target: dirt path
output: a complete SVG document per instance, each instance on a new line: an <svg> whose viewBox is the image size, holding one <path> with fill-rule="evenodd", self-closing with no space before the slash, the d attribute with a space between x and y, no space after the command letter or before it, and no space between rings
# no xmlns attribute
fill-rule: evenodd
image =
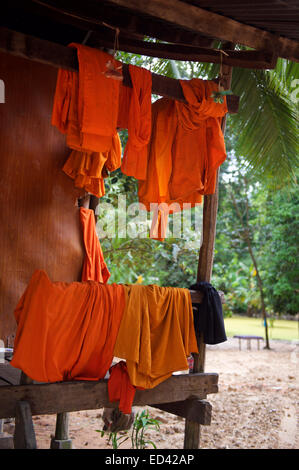
<svg viewBox="0 0 299 470"><path fill-rule="evenodd" d="M261 349L259 352L253 344L250 352L243 345L243 350L239 351L237 340L229 339L225 344L207 347L206 372L219 372L219 393L207 396L213 407L212 424L201 428L201 448L212 449L219 448L232 449L299 449L298 423L297 421L299 400L298 381L299 344L279 341L271 341L271 351ZM101 448L111 448L106 439L95 431L102 428L102 410L76 412L70 414L70 436L73 440L74 447L78 449ZM151 417L159 419L161 423L160 433L149 431L147 436L154 441L158 449L182 449L184 437L184 420L164 412L149 407ZM55 416L42 416L34 418L38 448L49 448L50 436L55 431ZM119 448L130 448L129 442Z"/></svg>

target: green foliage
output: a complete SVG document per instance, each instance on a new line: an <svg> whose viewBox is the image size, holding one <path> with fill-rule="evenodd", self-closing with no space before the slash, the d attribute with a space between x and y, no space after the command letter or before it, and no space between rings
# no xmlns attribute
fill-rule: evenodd
<svg viewBox="0 0 299 470"><path fill-rule="evenodd" d="M283 86L275 74L268 71L262 71L239 69L234 69L232 88L235 94L240 95L240 105L238 114L230 117L232 129L237 138L235 148L237 154L244 157L248 169L258 176L259 180L276 187L281 186L282 181L294 180L294 169L298 166L298 141L297 137L298 123L298 112L297 108L290 98L290 91Z"/></svg>
<svg viewBox="0 0 299 470"><path fill-rule="evenodd" d="M128 431L112 432L108 433L108 443L112 442L111 443L113 449L118 449L123 443L129 439L131 439L131 449L145 449L151 446L156 449L156 446L154 442L146 437L146 431L149 429L155 429L158 433L160 429L160 424L159 420L150 417L148 410L142 410L141 412L136 414L133 424L131 432L131 438L128 434ZM108 432L97 430L96 432L100 432L102 437Z"/></svg>
<svg viewBox="0 0 299 470"><path fill-rule="evenodd" d="M131 437L132 449L146 449L150 444L153 448L157 448L154 442L145 438L145 433L147 429L152 428L159 432L160 428L160 424L159 421L153 418L150 418L148 410L144 410L140 413L137 413L134 421L133 426Z"/></svg>
<svg viewBox="0 0 299 470"><path fill-rule="evenodd" d="M299 266L298 261L299 243L298 239L299 227L299 203L298 188L295 187L275 193L267 205L267 217L271 222L268 227L269 233L269 238L267 242L268 252L271 255L264 260L264 269L268 272L266 277L268 298L272 303L274 311L283 312L287 312L291 314L295 314L299 312L299 298L298 294L299 276Z"/></svg>
<svg viewBox="0 0 299 470"><path fill-rule="evenodd" d="M112 448L116 450L117 449L126 441L129 439L129 436L127 436L127 432L110 432L108 435L108 445L111 441ZM95 431L101 433L101 437L102 437L107 433L104 431L97 430Z"/></svg>

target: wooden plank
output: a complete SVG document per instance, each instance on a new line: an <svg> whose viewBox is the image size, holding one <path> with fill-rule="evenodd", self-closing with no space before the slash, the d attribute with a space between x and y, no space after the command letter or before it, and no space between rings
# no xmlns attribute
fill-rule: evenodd
<svg viewBox="0 0 299 470"><path fill-rule="evenodd" d="M219 50L215 49L175 44L155 43L131 38L121 33L118 35L118 50L146 56L183 61L203 62L212 63L221 63L237 67L255 69L271 69L276 67L276 61L272 53L261 51L226 51L228 55L223 55ZM92 47L105 47L113 50L115 38L115 30L111 30L102 32L92 33L88 43Z"/></svg>
<svg viewBox="0 0 299 470"><path fill-rule="evenodd" d="M69 4L52 5L39 2L41 4L26 5L26 12L32 16L37 14L40 16L52 19L57 23L75 26L76 28L87 31L92 31L92 36L104 27L111 32L111 28L118 28L120 32L129 33L140 38L147 36L171 43L199 46L200 47L211 47L213 42L213 38L204 37L199 34L185 30L180 30L174 25L164 23L162 28L159 20L149 22L147 18L135 15L129 10L122 10L120 15L114 5L110 5L105 2L97 2L97 4L87 2L78 4L75 3Z"/></svg>
<svg viewBox="0 0 299 470"><path fill-rule="evenodd" d="M56 67L74 71L78 71L77 53L75 49L63 46L49 41L43 40L4 28L0 28L0 50L11 54ZM152 93L181 101L185 101L181 86L178 80L152 73ZM234 113L238 112L239 97L230 94L227 99L228 112ZM127 72L128 67L124 64L124 84L130 87L130 79Z"/></svg>
<svg viewBox="0 0 299 470"><path fill-rule="evenodd" d="M279 57L286 58L293 61L299 61L299 42L283 37L278 37L274 34L258 28L244 24L232 19L190 4L177 0L109 0L109 3L122 7L128 8L140 13L149 15L190 30L207 36L216 38L222 41L229 41L235 44L241 44L257 50L269 50L273 46Z"/></svg>
<svg viewBox="0 0 299 470"><path fill-rule="evenodd" d="M24 400L30 403L32 415L51 414L101 408L104 407L110 408L117 405L109 402L107 387L107 378L97 382L81 381L64 382L44 384L36 384L12 386L4 386L0 387L0 418L14 417L16 413L16 405L18 401ZM218 392L218 374L212 373L206 374L188 374L174 375L154 388L146 390L137 390L133 405L140 406L144 406L149 403L154 404L185 400L192 395L198 398L205 398L207 394Z"/></svg>
<svg viewBox="0 0 299 470"><path fill-rule="evenodd" d="M162 410L175 415L181 417L185 418L202 425L211 425L212 405L208 401L190 398L188 400L171 403L167 403L155 405L149 405L155 408Z"/></svg>
<svg viewBox="0 0 299 470"><path fill-rule="evenodd" d="M26 401L18 401L15 405L15 423L14 446L15 449L37 449L36 440L31 411L30 404Z"/></svg>

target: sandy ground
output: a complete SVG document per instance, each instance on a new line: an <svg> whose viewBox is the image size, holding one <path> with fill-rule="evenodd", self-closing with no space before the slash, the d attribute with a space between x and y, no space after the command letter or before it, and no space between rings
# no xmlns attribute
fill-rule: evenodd
<svg viewBox="0 0 299 470"><path fill-rule="evenodd" d="M213 406L211 426L201 426L201 438L200 447L206 449L299 449L298 420L298 407L299 403L298 384L299 342L271 341L271 351L262 348L259 351L254 343L249 351L246 344L242 345L242 351L238 350L238 340L230 338L226 343L214 346L207 346L206 365L206 372L217 372L219 376L219 393L208 395L208 400ZM69 433L75 449L111 449L106 437L95 431L103 428L102 409L70 413ZM150 416L160 420L160 432L149 430L146 435L149 439L153 440L158 449L182 449L184 440L184 420L148 406ZM34 422L38 448L49 449L51 436L55 431L55 415L34 417ZM131 448L129 440L119 448ZM6 424L7 432L11 425ZM144 409L134 408L137 412Z"/></svg>

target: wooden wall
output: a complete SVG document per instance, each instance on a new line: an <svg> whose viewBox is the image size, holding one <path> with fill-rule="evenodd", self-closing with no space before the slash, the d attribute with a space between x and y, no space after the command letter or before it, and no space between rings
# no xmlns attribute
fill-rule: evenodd
<svg viewBox="0 0 299 470"><path fill-rule="evenodd" d="M18 301L35 269L44 269L53 281L70 281L80 280L84 249L78 211L77 198L82 196L82 192L74 188L73 181L63 173L61 169L68 154L64 137L51 124L52 103L56 84L57 69L0 52L0 78L5 84L5 103L0 105L0 339L4 340L7 346L11 346L16 328L13 312Z"/></svg>

